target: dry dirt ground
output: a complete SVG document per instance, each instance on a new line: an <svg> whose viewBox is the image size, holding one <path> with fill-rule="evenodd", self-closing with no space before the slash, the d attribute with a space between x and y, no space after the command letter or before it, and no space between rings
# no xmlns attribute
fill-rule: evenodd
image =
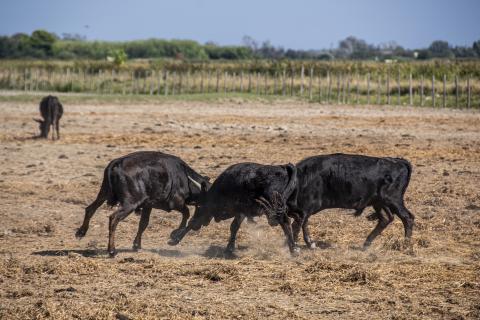
<svg viewBox="0 0 480 320"><path fill-rule="evenodd" d="M38 115L37 103L2 100L0 106L0 319L52 318L57 319L185 319L267 318L280 319L366 318L373 319L478 319L480 315L480 114L474 111L400 107L371 107L327 106L291 100L271 101L228 99L212 102L152 101L148 103L84 103L79 97L76 103L65 104L60 141L30 139L38 130L31 118ZM348 210L328 210L311 218L311 231L320 248L311 251L303 247L299 257L290 257L280 228L270 228L263 217L254 224L243 223L239 233L237 258L229 261L221 255L228 238L230 221L216 223L188 235L178 247L167 246L168 234L180 223L180 213L155 210L143 238L143 250L137 253L130 250L140 218L132 213L117 229L118 256L111 260L106 253L108 216L113 210L103 205L94 217L88 235L79 241L73 235L83 219L84 209L96 196L105 166L111 159L138 150L159 150L180 156L198 171L214 178L230 164L247 161L280 164L297 161L307 156L338 152L403 157L412 161L414 172L406 196L407 206L417 217L411 246L403 240L403 226L398 218L365 252L358 249L375 224L363 216L356 218Z"/></svg>

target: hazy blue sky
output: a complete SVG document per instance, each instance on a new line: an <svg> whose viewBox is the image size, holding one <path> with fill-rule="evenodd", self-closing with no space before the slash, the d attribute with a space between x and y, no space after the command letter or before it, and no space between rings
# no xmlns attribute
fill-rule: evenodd
<svg viewBox="0 0 480 320"><path fill-rule="evenodd" d="M275 45L298 49L317 49L335 47L341 39L351 35L364 39L368 42L377 44L394 40L405 47L412 48L427 47L433 40L444 39L455 45L471 45L474 40L480 39L480 0L299 0L295 1L277 0L173 0L169 1L139 0L134 1L94 0L69 1L65 0L0 0L0 34L9 35L19 32L30 33L38 28L58 33L79 33L91 40L127 40L151 38L180 39L192 39L200 42L213 41L220 44L240 44L243 35L249 35L260 42L268 39Z"/></svg>

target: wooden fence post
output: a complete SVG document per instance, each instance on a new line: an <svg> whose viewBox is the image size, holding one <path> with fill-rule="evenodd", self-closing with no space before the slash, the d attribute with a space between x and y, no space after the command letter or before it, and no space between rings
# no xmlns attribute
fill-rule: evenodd
<svg viewBox="0 0 480 320"><path fill-rule="evenodd" d="M248 76L248 93L251 93L252 91L252 76L251 71L249 71Z"/></svg>
<svg viewBox="0 0 480 320"><path fill-rule="evenodd" d="M172 76L172 95L175 95L176 91L176 78L177 74L176 70L174 70Z"/></svg>
<svg viewBox="0 0 480 320"><path fill-rule="evenodd" d="M168 96L169 90L168 83L168 79L169 71L167 70L165 70L164 77L164 95L167 96Z"/></svg>
<svg viewBox="0 0 480 320"><path fill-rule="evenodd" d="M178 74L179 81L178 84L179 88L178 89L178 94L180 94L180 95L184 93L184 86L183 88L184 82L184 75L182 71L180 70Z"/></svg>
<svg viewBox="0 0 480 320"><path fill-rule="evenodd" d="M342 89L342 104L345 104L346 100L346 89L345 80L347 76L348 78L348 75L344 76L343 74L342 77L341 83Z"/></svg>
<svg viewBox="0 0 480 320"><path fill-rule="evenodd" d="M387 93L387 105L390 105L391 101L390 90L390 74L391 73L387 72L387 89L386 87Z"/></svg>
<svg viewBox="0 0 480 320"><path fill-rule="evenodd" d="M290 91L291 96L295 95L294 94L294 70L292 66L291 78Z"/></svg>
<svg viewBox="0 0 480 320"><path fill-rule="evenodd" d="M401 81L400 76L400 70L398 70L397 81L397 105L401 106L401 90L400 79Z"/></svg>
<svg viewBox="0 0 480 320"><path fill-rule="evenodd" d="M471 108L471 92L470 77L468 77L467 80L467 108Z"/></svg>
<svg viewBox="0 0 480 320"><path fill-rule="evenodd" d="M276 95L277 91L277 85L278 77L278 73L276 70L273 77L274 81L273 88L273 95Z"/></svg>
<svg viewBox="0 0 480 320"><path fill-rule="evenodd" d="M282 84L282 95L285 96L286 94L286 70L284 67L283 71Z"/></svg>
<svg viewBox="0 0 480 320"><path fill-rule="evenodd" d="M149 85L149 95L153 95L154 85L153 81L154 75L154 71L152 70L148 73L150 74Z"/></svg>
<svg viewBox="0 0 480 320"><path fill-rule="evenodd" d="M223 78L224 82L223 80L224 94L228 93L227 92L227 87L226 80L227 82L228 73L226 70L224 73L224 80Z"/></svg>
<svg viewBox="0 0 480 320"><path fill-rule="evenodd" d="M215 88L216 93L219 93L219 87L220 77L220 73L218 69L216 71L216 90Z"/></svg>
<svg viewBox="0 0 480 320"><path fill-rule="evenodd" d="M327 71L328 86L327 97L327 104L331 103L330 102L331 93L331 89L332 83L330 73L331 72Z"/></svg>
<svg viewBox="0 0 480 320"><path fill-rule="evenodd" d="M162 76L164 73L164 71L162 70L157 70L157 95L160 95L161 93L161 80Z"/></svg>
<svg viewBox="0 0 480 320"><path fill-rule="evenodd" d="M300 96L303 96L304 92L304 67L302 64L301 69L301 79L300 92Z"/></svg>
<svg viewBox="0 0 480 320"><path fill-rule="evenodd" d="M256 91L257 97L260 93L260 72L257 72L257 80L255 84L256 86Z"/></svg>
<svg viewBox="0 0 480 320"><path fill-rule="evenodd" d="M443 78L443 98L442 105L444 109L446 106L446 76L444 73Z"/></svg>
<svg viewBox="0 0 480 320"><path fill-rule="evenodd" d="M24 81L24 90L26 93L27 89L27 70L25 67L24 72L24 79L23 77Z"/></svg>
<svg viewBox="0 0 480 320"><path fill-rule="evenodd" d="M244 73L243 68L240 73L240 93L243 93L243 81Z"/></svg>
<svg viewBox="0 0 480 320"><path fill-rule="evenodd" d="M413 96L412 79L412 73L410 73L409 76L409 105L412 106L413 104Z"/></svg>
<svg viewBox="0 0 480 320"><path fill-rule="evenodd" d="M432 75L432 85L431 89L432 103L432 104L435 109L436 104L435 97L435 75Z"/></svg>
<svg viewBox="0 0 480 320"><path fill-rule="evenodd" d="M381 104L380 98L381 92L381 80L382 80L380 75L378 75L377 80L377 93L376 104L379 105Z"/></svg>
<svg viewBox="0 0 480 320"><path fill-rule="evenodd" d="M318 93L319 97L318 100L321 104L322 102L322 93L323 95L322 88L322 78L320 72L318 75Z"/></svg>
<svg viewBox="0 0 480 320"><path fill-rule="evenodd" d="M421 86L420 90L421 100L421 106L424 106L424 77L422 74L421 79Z"/></svg>
<svg viewBox="0 0 480 320"><path fill-rule="evenodd" d="M359 103L359 90L360 92L359 83L359 76L357 73L356 78L356 95L355 104L358 105Z"/></svg>
<svg viewBox="0 0 480 320"><path fill-rule="evenodd" d="M458 81L458 77L459 76L455 75L455 107L458 108L459 106L459 92Z"/></svg>
<svg viewBox="0 0 480 320"><path fill-rule="evenodd" d="M367 105L370 105L370 78L371 76L370 71L367 75Z"/></svg>
<svg viewBox="0 0 480 320"><path fill-rule="evenodd" d="M350 98L350 75L347 75L347 89L346 104L349 104Z"/></svg>
<svg viewBox="0 0 480 320"><path fill-rule="evenodd" d="M265 71L264 78L264 94L267 95L268 93L268 73L269 72Z"/></svg>
<svg viewBox="0 0 480 320"><path fill-rule="evenodd" d="M312 100L313 96L312 89L313 73L313 67L311 67L310 70L309 88L309 99Z"/></svg>
<svg viewBox="0 0 480 320"><path fill-rule="evenodd" d="M337 75L337 104L340 104L340 92L341 94L340 89L341 77L338 73Z"/></svg>

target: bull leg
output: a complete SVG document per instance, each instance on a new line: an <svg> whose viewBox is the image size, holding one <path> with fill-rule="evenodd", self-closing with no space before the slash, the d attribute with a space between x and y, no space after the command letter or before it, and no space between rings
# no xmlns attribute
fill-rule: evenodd
<svg viewBox="0 0 480 320"><path fill-rule="evenodd" d="M145 207L141 209L143 210L142 211L137 234L133 243L133 250L137 250L141 249L141 241L142 235L149 223L150 214L153 208L149 207Z"/></svg>
<svg viewBox="0 0 480 320"><path fill-rule="evenodd" d="M56 120L55 123L55 127L57 135L57 140L61 139L60 138L59 127L59 120Z"/></svg>
<svg viewBox="0 0 480 320"><path fill-rule="evenodd" d="M405 238L409 239L412 235L414 220L414 215L405 207L403 203L402 203L398 205L392 205L390 206L392 210L401 220L404 226Z"/></svg>
<svg viewBox="0 0 480 320"><path fill-rule="evenodd" d="M243 221L245 217L246 216L241 215L239 216L235 216L235 217L230 227L230 238L225 251L227 256L228 255L232 255L234 250L235 250L235 245L238 229L239 231L240 226Z"/></svg>
<svg viewBox="0 0 480 320"><path fill-rule="evenodd" d="M295 242L298 242L299 235L302 224L302 219L301 221L300 217L297 216L293 218L294 220L291 226L292 230L292 235Z"/></svg>
<svg viewBox="0 0 480 320"><path fill-rule="evenodd" d="M306 218L303 223L302 225L302 229L304 241L306 244L308 248L312 249L316 248L316 246L315 242L311 240L308 228L308 218Z"/></svg>
<svg viewBox="0 0 480 320"><path fill-rule="evenodd" d="M128 206L122 207L109 216L109 233L108 252L110 256L110 257L114 257L116 254L115 246L114 242L115 238L115 231L117 226L119 222L127 217L130 213L134 211L135 207L130 205L131 206Z"/></svg>
<svg viewBox="0 0 480 320"><path fill-rule="evenodd" d="M81 238L85 236L89 228L89 223L92 217L96 211L106 200L106 194L103 189L103 185L102 187L96 198L90 205L86 207L85 212L84 220L82 225L77 231L75 235L77 238Z"/></svg>
<svg viewBox="0 0 480 320"><path fill-rule="evenodd" d="M190 216L190 214L189 210L187 206L184 206L180 211L182 214L182 220L178 229L182 229L185 228L187 223Z"/></svg>
<svg viewBox="0 0 480 320"><path fill-rule="evenodd" d="M292 255L294 255L298 254L299 250L295 243L289 218L288 217L284 217L284 222L283 220L280 224L284 233L286 237L289 248L290 251Z"/></svg>
<svg viewBox="0 0 480 320"><path fill-rule="evenodd" d="M376 205L374 205L375 212L378 217L378 222L376 226L368 236L364 243L364 248L366 248L371 245L371 244L376 237L392 222L394 218L392 214L388 208L387 207L383 207ZM385 217L382 213L381 210L383 208L385 213Z"/></svg>

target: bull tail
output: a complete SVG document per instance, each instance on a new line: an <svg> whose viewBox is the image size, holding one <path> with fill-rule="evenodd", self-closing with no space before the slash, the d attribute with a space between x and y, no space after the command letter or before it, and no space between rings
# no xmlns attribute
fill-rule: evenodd
<svg viewBox="0 0 480 320"><path fill-rule="evenodd" d="M106 189L107 204L111 206L113 206L117 204L119 200L113 186L114 184L114 180L116 180L115 174L117 174L113 171L114 167L118 164L118 159L114 159L116 160L111 161L105 169L104 174L104 178L102 184L102 188Z"/></svg>
<svg viewBox="0 0 480 320"><path fill-rule="evenodd" d="M297 186L297 167L290 163L286 165L286 169L288 174L289 179L288 183L283 192L282 195L286 202L288 200L295 190Z"/></svg>
<svg viewBox="0 0 480 320"><path fill-rule="evenodd" d="M400 162L406 167L407 171L407 176L405 181L403 185L402 192L402 197L403 197L409 184L411 177L412 171L412 167L411 163L407 160L402 158L399 158Z"/></svg>

